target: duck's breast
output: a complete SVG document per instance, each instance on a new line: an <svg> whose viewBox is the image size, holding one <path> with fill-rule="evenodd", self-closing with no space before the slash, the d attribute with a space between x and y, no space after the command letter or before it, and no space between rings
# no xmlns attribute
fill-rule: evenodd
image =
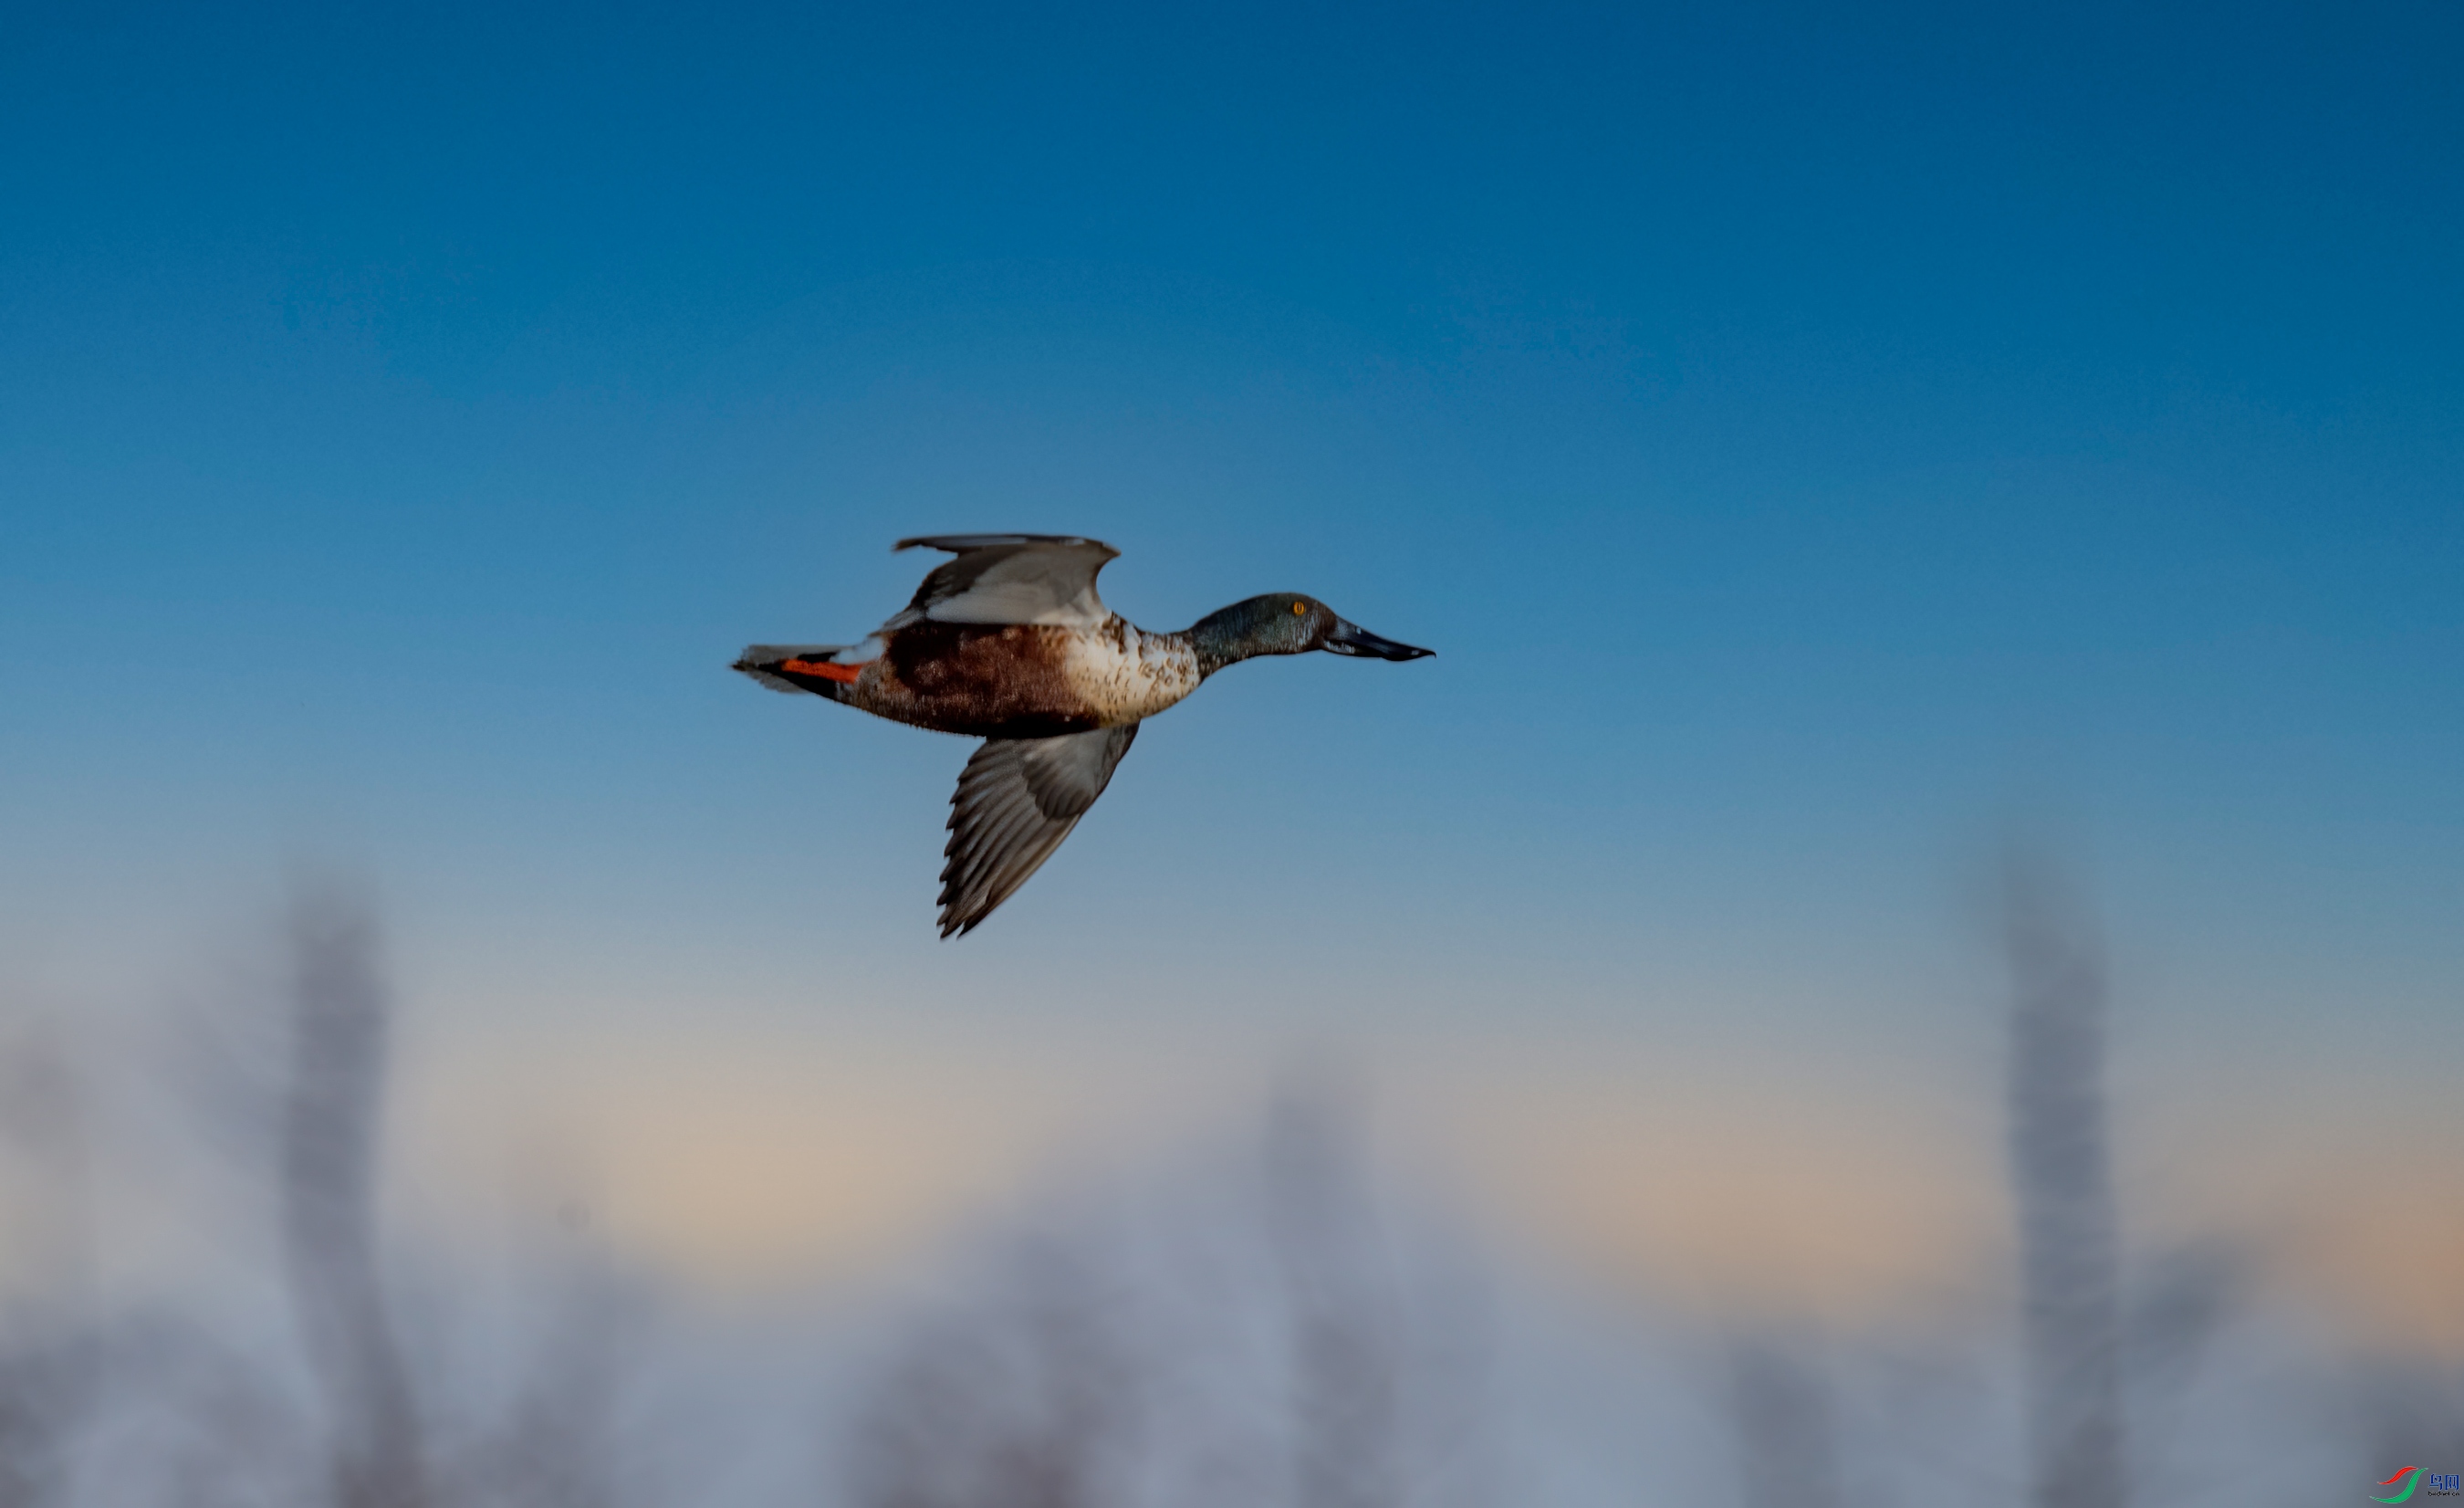
<svg viewBox="0 0 2464 1508"><path fill-rule="evenodd" d="M1195 690L1200 678L1195 650L1173 635L1148 633L1114 614L1103 625L1069 632L1061 670L1076 696L1104 726L1134 722L1169 708Z"/></svg>

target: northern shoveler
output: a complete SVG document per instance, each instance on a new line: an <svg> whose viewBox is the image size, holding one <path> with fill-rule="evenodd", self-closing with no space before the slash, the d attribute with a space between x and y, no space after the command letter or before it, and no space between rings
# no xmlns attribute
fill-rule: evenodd
<svg viewBox="0 0 2464 1508"><path fill-rule="evenodd" d="M1383 638L1351 624L1314 598L1290 592L1254 597L1221 610L1177 632L1144 632L1104 607L1094 578L1117 551L1097 540L1065 536L990 534L920 537L900 541L894 548L928 547L955 556L928 575L910 605L857 646L754 645L732 667L779 691L811 693L891 720L985 741L968 761L954 793L939 903L942 937L974 930L1048 858L1102 792L1144 721L1183 699L1213 673L1246 658L1315 651L1402 661L1435 653Z"/></svg>

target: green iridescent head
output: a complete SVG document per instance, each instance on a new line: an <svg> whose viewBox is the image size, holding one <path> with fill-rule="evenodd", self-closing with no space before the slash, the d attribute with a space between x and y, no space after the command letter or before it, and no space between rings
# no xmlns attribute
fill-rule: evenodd
<svg viewBox="0 0 2464 1508"><path fill-rule="evenodd" d="M1286 593L1253 597L1211 613L1188 631L1199 656L1201 673L1209 675L1222 666L1258 655L1300 654L1319 650L1341 654L1400 661L1428 656L1435 652L1382 638L1342 619L1322 602L1303 594Z"/></svg>

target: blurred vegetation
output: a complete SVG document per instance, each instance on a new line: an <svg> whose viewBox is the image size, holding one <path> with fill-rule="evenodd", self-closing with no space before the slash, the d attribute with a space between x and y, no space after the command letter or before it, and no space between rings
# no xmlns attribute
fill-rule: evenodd
<svg viewBox="0 0 2464 1508"><path fill-rule="evenodd" d="M490 1270L426 1231L383 1228L385 1107L393 1014L374 905L351 885L320 885L297 902L273 996L212 1012L143 1073L31 1022L0 1037L0 1133L11 1260L0 1329L0 1508L642 1508L767 1503L863 1508L1536 1508L1683 1501L1753 1508L2317 1502L2403 1465L2464 1466L2464 1378L2435 1364L2339 1351L2257 1298L2262 1252L2228 1241L2135 1252L2116 1217L2104 1057L2105 964L2084 897L2038 855L2008 869L2001 915L2009 978L2008 1160L2018 1259L2002 1322L1954 1303L1938 1320L1843 1335L1805 1321L1645 1313L1545 1283L1444 1201L1386 1172L1340 1075L1296 1073L1248 1128L1101 1174L1056 1178L890 1285L734 1317L695 1305L592 1241L551 1243L510 1270ZM194 1253L195 1283L113 1281L94 1192L119 1120L164 1125L220 1176L164 1180L221 1212L219 1247Z"/></svg>

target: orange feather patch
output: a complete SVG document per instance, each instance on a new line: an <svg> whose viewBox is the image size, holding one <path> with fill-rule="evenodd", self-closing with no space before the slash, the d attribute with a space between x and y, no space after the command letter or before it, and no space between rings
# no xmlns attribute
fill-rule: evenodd
<svg viewBox="0 0 2464 1508"><path fill-rule="evenodd" d="M863 667L800 659L788 659L781 664L781 669L791 673L815 676L843 683L854 683L859 677Z"/></svg>

